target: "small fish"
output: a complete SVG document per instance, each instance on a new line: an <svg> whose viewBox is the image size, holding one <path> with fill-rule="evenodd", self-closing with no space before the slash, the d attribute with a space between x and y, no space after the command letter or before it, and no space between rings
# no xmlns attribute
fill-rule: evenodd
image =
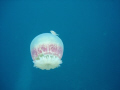
<svg viewBox="0 0 120 90"><path fill-rule="evenodd" d="M58 35L55 31L51 30L50 32L54 35Z"/></svg>

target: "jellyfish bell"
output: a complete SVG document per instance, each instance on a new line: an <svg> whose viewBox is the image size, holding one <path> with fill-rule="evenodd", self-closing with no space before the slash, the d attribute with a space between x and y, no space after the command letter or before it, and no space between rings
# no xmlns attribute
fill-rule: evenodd
<svg viewBox="0 0 120 90"><path fill-rule="evenodd" d="M62 40L57 36L58 35L53 34L54 31L51 32L53 33L44 33L37 36L33 39L30 45L30 50L34 65L34 67L39 68L43 70L48 70L56 68L60 66L61 63L62 65L62 61L61 59L63 54L63 50L64 48Z"/></svg>

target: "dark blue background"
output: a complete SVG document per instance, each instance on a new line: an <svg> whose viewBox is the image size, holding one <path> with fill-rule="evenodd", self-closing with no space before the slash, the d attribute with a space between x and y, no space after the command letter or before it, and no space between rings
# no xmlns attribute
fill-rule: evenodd
<svg viewBox="0 0 120 90"><path fill-rule="evenodd" d="M118 0L27 0L12 1L8 0L2 0L0 3L0 90L120 90L120 1ZM33 67L32 59L30 53L30 44L33 38L39 34L44 33L48 33L51 29L58 33L60 38L63 40L64 46L63 63L60 67L53 70L47 71L40 70Z"/></svg>

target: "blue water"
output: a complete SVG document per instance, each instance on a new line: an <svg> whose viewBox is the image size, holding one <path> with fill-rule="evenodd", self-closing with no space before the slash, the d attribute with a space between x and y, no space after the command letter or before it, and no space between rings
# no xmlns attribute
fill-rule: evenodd
<svg viewBox="0 0 120 90"><path fill-rule="evenodd" d="M19 1L11 0L1 0L0 3L0 90L120 90L120 1L118 0L17 0ZM62 59L63 63L60 67L50 71L42 70L33 67L32 59L30 53L30 44L33 38L39 34L44 33L49 33L50 30L53 30L58 33L64 44L64 53Z"/></svg>

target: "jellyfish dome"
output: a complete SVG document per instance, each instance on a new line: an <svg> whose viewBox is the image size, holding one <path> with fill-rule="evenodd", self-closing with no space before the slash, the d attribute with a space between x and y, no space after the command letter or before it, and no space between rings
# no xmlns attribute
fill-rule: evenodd
<svg viewBox="0 0 120 90"><path fill-rule="evenodd" d="M33 39L30 45L30 50L34 65L34 67L44 70L48 70L56 68L60 66L61 63L62 65L62 61L61 59L63 54L63 50L64 48L62 40L60 39L54 31L51 31L51 33L44 33L37 36Z"/></svg>

